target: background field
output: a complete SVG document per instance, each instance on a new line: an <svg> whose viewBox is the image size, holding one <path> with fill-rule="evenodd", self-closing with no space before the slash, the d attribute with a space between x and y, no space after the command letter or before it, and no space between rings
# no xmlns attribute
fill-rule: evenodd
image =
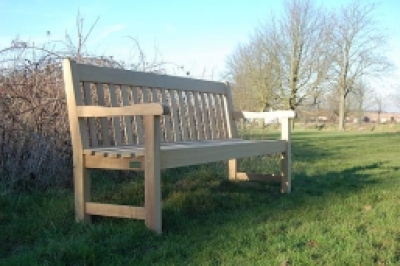
<svg viewBox="0 0 400 266"><path fill-rule="evenodd" d="M51 189L44 191L29 188L29 183L21 191L10 194L2 194L0 198L0 265L7 265L250 265L400 265L400 132L383 130L339 133L327 130L317 131L298 128L293 134L293 190L291 194L279 194L279 184L268 183L228 182L225 168L220 163L194 167L181 168L163 173L163 219L164 235L157 236L148 231L142 221L94 217L94 225L82 225L74 223L73 194L71 189ZM133 174L109 172L96 172L93 176L93 198L124 204L141 204L143 200L142 178ZM265 170L265 165L274 168L277 162L273 159L259 158L242 162L242 167L255 167L259 170Z"/></svg>

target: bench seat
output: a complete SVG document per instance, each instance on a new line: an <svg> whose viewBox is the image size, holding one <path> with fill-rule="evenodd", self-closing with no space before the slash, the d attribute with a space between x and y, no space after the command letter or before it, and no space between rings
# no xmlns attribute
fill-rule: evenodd
<svg viewBox="0 0 400 266"><path fill-rule="evenodd" d="M261 154L265 155L284 152L286 149L286 142L282 140L281 141L271 140L254 140L229 139L225 140L190 141L174 143L163 143L160 145L161 163L161 168L163 169L189 165L193 165L211 162L227 160L234 158L242 158L260 155ZM102 157L121 158L140 158L144 157L145 151L144 145L137 146L117 146L96 148L84 149L83 153L88 157L96 157L88 161L98 163L86 165L89 168L104 168L108 166L98 160ZM115 168L109 167L112 169L121 169L117 165Z"/></svg>

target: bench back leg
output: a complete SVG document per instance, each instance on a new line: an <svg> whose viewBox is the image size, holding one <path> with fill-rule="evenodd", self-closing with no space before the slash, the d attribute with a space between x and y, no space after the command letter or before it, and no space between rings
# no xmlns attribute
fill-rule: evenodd
<svg viewBox="0 0 400 266"><path fill-rule="evenodd" d="M232 180L236 180L237 176L237 159L231 159L228 161L229 175L229 179Z"/></svg>
<svg viewBox="0 0 400 266"><path fill-rule="evenodd" d="M90 215L86 214L86 202L90 201L91 179L90 174L90 170L85 168L83 164L83 158L81 157L79 161L75 157L74 168L74 178L75 200L75 204L76 220L82 222L86 223L90 223L91 219Z"/></svg>
<svg viewBox="0 0 400 266"><path fill-rule="evenodd" d="M145 211L146 209L145 223L148 228L158 234L162 234L162 209L161 202L162 198L161 193L161 171L160 162L161 158L160 153L161 131L160 126L160 116L144 116L145 136L144 140L145 144Z"/></svg>
<svg viewBox="0 0 400 266"><path fill-rule="evenodd" d="M282 119L281 124L281 138L282 140L286 140L287 143L285 152L281 154L281 173L282 177L281 184L281 192L284 193L290 193L291 191L291 142L290 138L291 134L291 127L290 122L292 121L288 118L280 118Z"/></svg>

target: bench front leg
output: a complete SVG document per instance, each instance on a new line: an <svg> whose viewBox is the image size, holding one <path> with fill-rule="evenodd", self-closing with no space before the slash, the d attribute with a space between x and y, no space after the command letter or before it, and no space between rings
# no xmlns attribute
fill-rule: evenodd
<svg viewBox="0 0 400 266"><path fill-rule="evenodd" d="M84 167L84 159L83 155L77 154L74 157L74 179L75 201L75 207L76 221L87 223L91 223L91 216L86 213L86 203L90 201L91 187L91 183L90 170Z"/></svg>
<svg viewBox="0 0 400 266"><path fill-rule="evenodd" d="M281 118L281 139L286 141L286 150L285 152L281 154L281 173L282 177L281 184L281 192L284 193L290 193L291 191L291 123L291 119L287 118Z"/></svg>
<svg viewBox="0 0 400 266"><path fill-rule="evenodd" d="M162 198L161 193L161 162L160 149L161 139L160 116L152 116L144 116L144 126L145 164L145 208L146 214L145 219L145 223L148 228L161 235L162 229L162 209L161 202Z"/></svg>

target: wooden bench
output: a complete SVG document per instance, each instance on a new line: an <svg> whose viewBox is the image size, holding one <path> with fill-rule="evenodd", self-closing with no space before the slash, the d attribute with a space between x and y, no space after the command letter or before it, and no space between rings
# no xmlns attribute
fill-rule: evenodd
<svg viewBox="0 0 400 266"><path fill-rule="evenodd" d="M80 64L66 58L63 63L63 69L73 151L75 202L76 217L78 221L90 222L90 215L96 215L143 219L147 227L160 234L162 230L162 222L161 169L172 168L226 160L229 167L229 179L234 180L266 180L281 181L281 192L290 192L291 186L290 129L289 120L294 117L294 111L281 111L267 113L234 112L230 88L225 83L116 69ZM140 207L106 204L91 201L90 190L90 168L144 171L145 201L144 207ZM246 118L265 118L280 117L282 125L281 140L243 140L238 137L235 119ZM281 176L242 173L237 170L237 158L264 155L273 153L281 153L282 169Z"/></svg>

